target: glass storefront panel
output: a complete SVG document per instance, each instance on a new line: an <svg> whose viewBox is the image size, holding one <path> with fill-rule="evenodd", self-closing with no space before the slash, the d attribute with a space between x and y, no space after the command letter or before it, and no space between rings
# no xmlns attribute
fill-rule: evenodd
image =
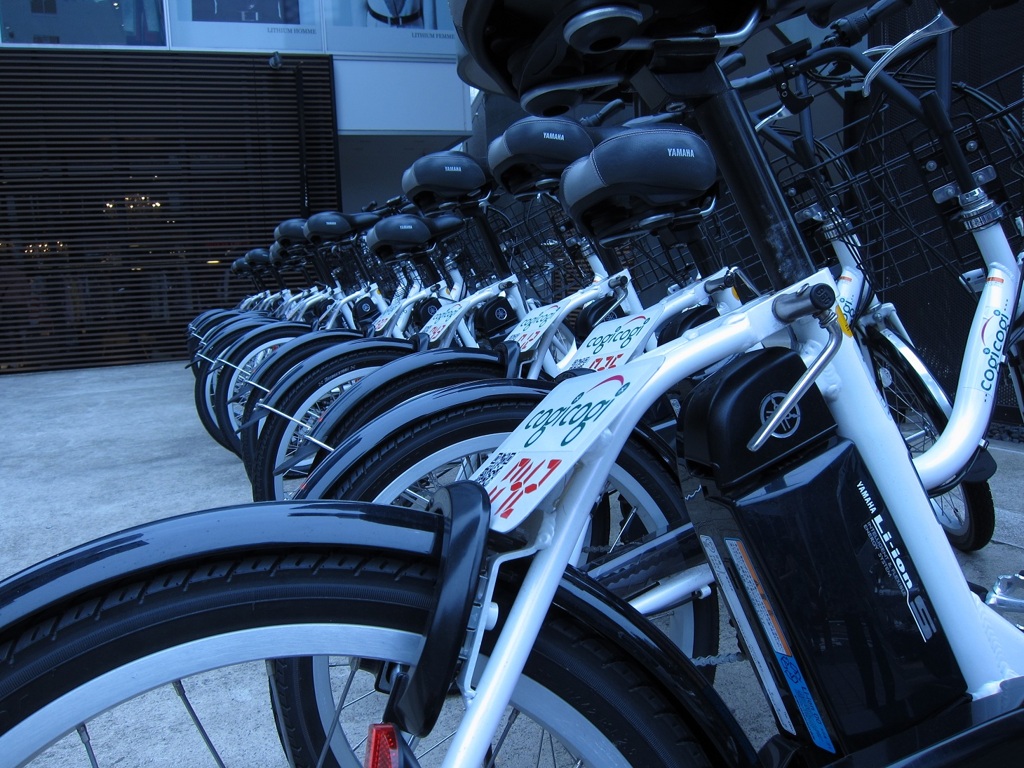
<svg viewBox="0 0 1024 768"><path fill-rule="evenodd" d="M456 36L446 0L323 0L325 9L327 50L334 52L356 52L410 54L453 54L456 50Z"/></svg>
<svg viewBox="0 0 1024 768"><path fill-rule="evenodd" d="M0 23L2 27L2 42L6 44L166 46L162 0L0 0Z"/></svg>
<svg viewBox="0 0 1024 768"><path fill-rule="evenodd" d="M188 48L234 50L277 50L283 52L314 52L323 50L319 0L172 0L170 7L171 43L173 48Z"/></svg>

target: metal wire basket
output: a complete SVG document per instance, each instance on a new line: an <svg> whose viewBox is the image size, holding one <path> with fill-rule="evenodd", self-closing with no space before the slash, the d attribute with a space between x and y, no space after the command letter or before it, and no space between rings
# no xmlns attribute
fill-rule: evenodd
<svg viewBox="0 0 1024 768"><path fill-rule="evenodd" d="M588 260L594 253L592 246L586 238L581 235L556 198L546 194L521 197L504 194L497 197L489 212L500 240L502 253L512 271L518 276L526 293L542 304L555 302L590 283L594 277L594 272Z"/></svg>
<svg viewBox="0 0 1024 768"><path fill-rule="evenodd" d="M636 289L645 300L654 301L662 297L672 283L684 283L691 274L692 264L665 249L650 235L622 241L611 246L598 246L582 234L554 196L547 194L518 197L504 194L496 198L489 214L503 254L513 272L517 274L529 294L542 303L554 302L590 283L595 278L591 261L596 257L609 272L628 267Z"/></svg>
<svg viewBox="0 0 1024 768"><path fill-rule="evenodd" d="M851 224L858 241L864 270L880 295L942 268L957 276L982 264L971 235L946 215L955 199L947 191L953 179L933 135L903 110L879 97L858 100L848 95L844 122L839 129L815 137L813 163L804 166L771 144L765 148L774 171L798 221L811 222L807 212L812 206L836 207ZM950 112L958 138L976 174L991 169L985 188L991 198L1003 205L1017 235L1021 234L1020 212L1024 198L1024 66L1017 67L978 87L954 83ZM716 210L703 224L704 233L721 264L741 266L760 288L768 288L767 279L734 203L725 191ZM806 227L806 240L812 255L822 266L830 263L831 253L817 228ZM934 81L911 72L901 75L907 87L934 87Z"/></svg>

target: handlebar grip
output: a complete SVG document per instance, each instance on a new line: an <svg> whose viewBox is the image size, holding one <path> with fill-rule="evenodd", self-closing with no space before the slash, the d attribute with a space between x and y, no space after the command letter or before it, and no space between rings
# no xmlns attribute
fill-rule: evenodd
<svg viewBox="0 0 1024 768"><path fill-rule="evenodd" d="M811 286L806 286L794 294L783 294L775 298L772 305L773 312L780 321L788 323L805 316L812 315L831 308L835 304L836 298L834 290L826 284L820 283Z"/></svg>
<svg viewBox="0 0 1024 768"><path fill-rule="evenodd" d="M624 275L619 275L611 277L608 282L608 286L615 289L628 285L629 279Z"/></svg>
<svg viewBox="0 0 1024 768"><path fill-rule="evenodd" d="M861 41L871 28L879 21L896 12L911 6L914 0L880 0L871 6L852 13L836 20L832 26L841 45L851 46Z"/></svg>

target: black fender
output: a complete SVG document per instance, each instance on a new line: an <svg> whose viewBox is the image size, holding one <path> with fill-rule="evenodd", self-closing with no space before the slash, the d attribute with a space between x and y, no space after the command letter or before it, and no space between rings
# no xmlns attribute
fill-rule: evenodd
<svg viewBox="0 0 1024 768"><path fill-rule="evenodd" d="M269 390L281 375L294 366L319 350L364 337L358 332L347 330L315 330L282 344L274 353L260 364L253 373L250 381ZM245 391L252 389L252 384L246 385Z"/></svg>
<svg viewBox="0 0 1024 768"><path fill-rule="evenodd" d="M363 334L349 330L316 330L293 339L283 344L254 370L248 382L239 389L238 398L250 397L253 389L259 389L259 397L271 390L278 379L294 366L320 350L358 339L364 338ZM239 438L244 444L242 455L254 455L256 448L255 443L259 435L255 427L259 418L239 427Z"/></svg>
<svg viewBox="0 0 1024 768"><path fill-rule="evenodd" d="M338 426L351 418L353 412L358 411L363 393L376 391L388 387L398 381L422 373L425 369L462 363L493 364L493 379L506 378L510 374L505 356L495 351L470 348L439 348L403 356L375 370L348 389L327 408L309 435L314 440L308 440L297 448L288 459L275 469L279 473L308 458L320 449L315 440L328 443Z"/></svg>
<svg viewBox="0 0 1024 768"><path fill-rule="evenodd" d="M278 321L253 328L246 331L218 356L222 359L235 362L232 357L237 350L265 335L268 340L277 337L286 336L292 338L312 332L310 324L285 321Z"/></svg>
<svg viewBox="0 0 1024 768"><path fill-rule="evenodd" d="M318 498L333 484L334 478L344 473L367 452L413 421L430 418L435 415L470 404L484 404L514 397L534 400L539 403L554 386L553 382L521 379L495 379L455 385L415 397L379 416L353 433L315 468L296 492L295 498Z"/></svg>
<svg viewBox="0 0 1024 768"><path fill-rule="evenodd" d="M466 405L505 401L513 397L538 404L554 387L556 382L548 380L508 379L494 379L450 386L415 397L381 415L353 433L331 452L324 459L308 476L296 493L296 498L319 498L333 483L335 478L349 470L366 453L412 422L429 418ZM663 440L648 426L641 422L635 431L635 436L646 443L653 454L662 457L666 462L673 453ZM670 471L675 474L675 466L669 466Z"/></svg>
<svg viewBox="0 0 1024 768"><path fill-rule="evenodd" d="M416 351L416 342L409 340L373 337L375 338L359 338L318 350L293 366L281 376L263 399L263 403L272 408L279 407L281 399L298 380L314 369L323 364L342 359L345 355L376 349L394 351L397 355L410 353Z"/></svg>
<svg viewBox="0 0 1024 768"><path fill-rule="evenodd" d="M191 513L151 522L97 539L37 564L0 583L0 632L27 620L40 611L118 583L128 583L146 572L237 552L280 551L281 546L314 547L342 542L376 551L393 546L404 552L435 555L436 540L444 525L440 515L356 502L320 501L300 503L285 501L244 504Z"/></svg>
<svg viewBox="0 0 1024 768"><path fill-rule="evenodd" d="M211 361L224 347L226 343L230 343L244 333L252 329L262 327L276 321L265 316L256 315L234 318L217 327L209 333L197 350L190 365L202 367L211 365Z"/></svg>
<svg viewBox="0 0 1024 768"><path fill-rule="evenodd" d="M128 585L156 571L175 570L236 553L280 552L283 546L365 548L376 555L388 550L441 561L447 516L441 511L426 511L346 501L283 501L254 503L197 512L151 522L95 540L44 561L0 583L0 633L6 635L31 625L35 617L121 584ZM587 577L569 567L550 610L583 624L619 646L655 673L669 702L692 719L694 733L708 755L717 755L714 765L759 766L754 748L709 682L669 639L629 607ZM449 594L452 607L460 611L466 603ZM511 571L524 566L512 562Z"/></svg>
<svg viewBox="0 0 1024 768"><path fill-rule="evenodd" d="M214 308L202 312L191 320L188 325L188 333L192 335L200 334L202 329L223 321L230 318L237 317L245 313L238 309Z"/></svg>

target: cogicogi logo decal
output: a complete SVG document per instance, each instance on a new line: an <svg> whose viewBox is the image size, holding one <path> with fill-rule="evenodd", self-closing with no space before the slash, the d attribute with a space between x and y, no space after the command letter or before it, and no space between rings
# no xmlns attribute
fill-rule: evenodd
<svg viewBox="0 0 1024 768"><path fill-rule="evenodd" d="M998 382L998 371L1001 361L1009 327L1009 318L1006 312L995 309L991 317L983 323L981 330L981 339L983 346L983 352L986 356L986 364L980 384L981 389L986 392L994 391Z"/></svg>
<svg viewBox="0 0 1024 768"><path fill-rule="evenodd" d="M523 426L531 434L524 443L525 447L533 446L549 430L568 429L561 438L560 445L564 447L576 440L587 428L592 423L608 410L614 401L628 390L630 384L620 375L614 375L604 379L589 389L576 395L568 404L552 408L540 409L530 416Z"/></svg>
<svg viewBox="0 0 1024 768"><path fill-rule="evenodd" d="M649 317L642 315L637 315L608 333L590 337L587 342L584 349L599 354L607 346L617 345L617 349L626 349L635 338L640 334L650 321Z"/></svg>

